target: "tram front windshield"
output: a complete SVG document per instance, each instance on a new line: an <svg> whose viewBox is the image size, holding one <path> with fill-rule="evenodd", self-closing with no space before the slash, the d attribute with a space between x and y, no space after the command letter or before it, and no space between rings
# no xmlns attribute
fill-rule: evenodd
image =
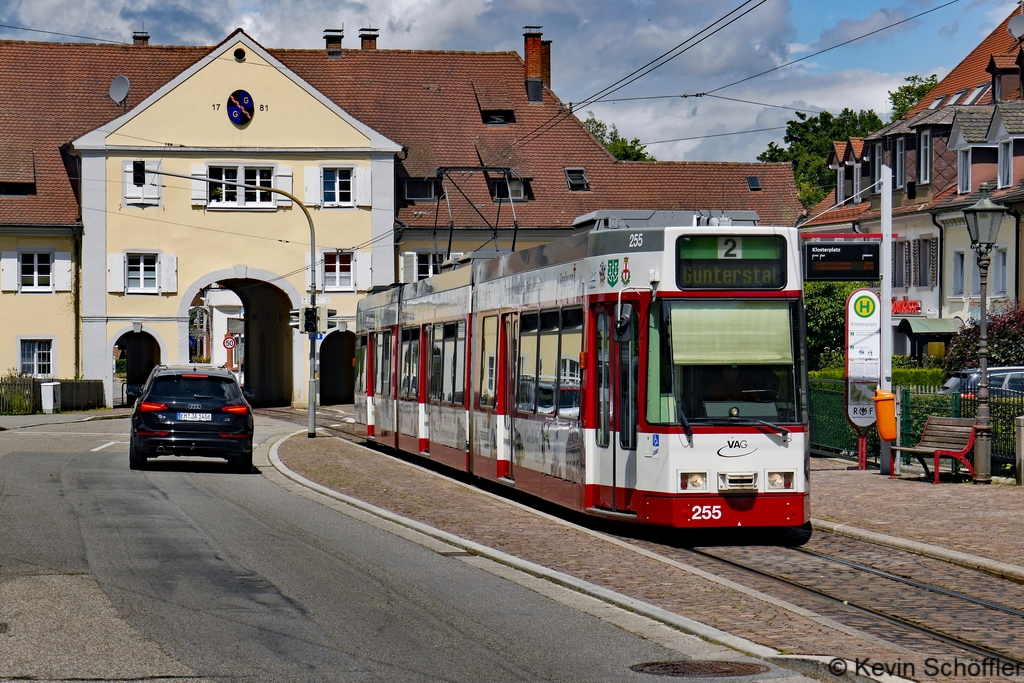
<svg viewBox="0 0 1024 683"><path fill-rule="evenodd" d="M646 408L647 421L652 424L679 425L685 421L691 423L735 423L749 420L776 423L799 423L800 417L797 365L799 345L799 304L795 302L771 301L658 301L651 307L649 322L649 348Z"/></svg>

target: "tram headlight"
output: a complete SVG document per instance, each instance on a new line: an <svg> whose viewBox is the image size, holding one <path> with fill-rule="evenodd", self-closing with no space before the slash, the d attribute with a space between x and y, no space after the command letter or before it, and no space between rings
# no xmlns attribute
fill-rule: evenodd
<svg viewBox="0 0 1024 683"><path fill-rule="evenodd" d="M707 478L706 473L684 473L680 474L680 486L681 490L706 490L707 486Z"/></svg>
<svg viewBox="0 0 1024 683"><path fill-rule="evenodd" d="M767 478L767 487L771 490L778 490L793 489L793 472L769 472Z"/></svg>

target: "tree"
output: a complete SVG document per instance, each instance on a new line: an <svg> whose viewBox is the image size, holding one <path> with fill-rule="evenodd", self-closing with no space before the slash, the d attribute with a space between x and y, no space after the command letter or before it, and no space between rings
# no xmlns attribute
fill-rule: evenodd
<svg viewBox="0 0 1024 683"><path fill-rule="evenodd" d="M898 120L904 117L922 98L926 96L937 83L937 75L933 74L925 80L916 74L905 78L907 85L899 86L897 90L888 92L890 102L892 106L892 116L890 122Z"/></svg>
<svg viewBox="0 0 1024 683"><path fill-rule="evenodd" d="M615 157L620 160L631 161L656 161L655 157L646 151L646 147L640 143L639 137L628 140L620 135L616 125L612 124L610 131L607 124L597 119L592 111L587 111L588 117L583 124L609 151Z"/></svg>
<svg viewBox="0 0 1024 683"><path fill-rule="evenodd" d="M988 322L987 336L989 351L989 367L1013 366L1024 365L1024 305L1009 305L992 313ZM955 372L959 370L978 367L978 355L979 329L977 320L972 319L949 343L945 360L946 372Z"/></svg>
<svg viewBox="0 0 1024 683"><path fill-rule="evenodd" d="M763 162L792 162L799 196L805 208L810 208L825 198L835 185L835 171L828 167L827 159L834 141L844 141L850 137L862 137L881 128L884 124L873 110L855 112L845 107L837 117L826 110L813 117L797 111L797 119L788 121L784 141L788 146L780 146L773 142L769 143L768 149L756 158Z"/></svg>
<svg viewBox="0 0 1024 683"><path fill-rule="evenodd" d="M866 284L853 282L811 281L805 283L805 297L808 357L808 366L810 370L831 368L842 361L846 343L845 328L846 302L852 292Z"/></svg>

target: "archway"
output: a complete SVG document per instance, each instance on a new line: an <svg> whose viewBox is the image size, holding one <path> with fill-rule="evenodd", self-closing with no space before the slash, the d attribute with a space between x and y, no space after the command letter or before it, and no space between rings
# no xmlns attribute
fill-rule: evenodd
<svg viewBox="0 0 1024 683"><path fill-rule="evenodd" d="M336 331L326 335L320 346L320 405L350 404L354 402L354 371L353 362L355 351L355 333Z"/></svg>
<svg viewBox="0 0 1024 683"><path fill-rule="evenodd" d="M128 403L132 402L147 379L153 368L161 362L160 344L150 333L143 331L131 331L122 334L113 345L119 352L117 360L122 360L125 373L126 397Z"/></svg>

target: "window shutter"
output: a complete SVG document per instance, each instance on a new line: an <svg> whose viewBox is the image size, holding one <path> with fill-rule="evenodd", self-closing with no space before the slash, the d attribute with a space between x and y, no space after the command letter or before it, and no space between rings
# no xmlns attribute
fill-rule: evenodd
<svg viewBox="0 0 1024 683"><path fill-rule="evenodd" d="M191 204L194 206L205 206L207 202L208 183L205 179L207 172L205 166L199 165L193 165L191 172L192 177L191 186Z"/></svg>
<svg viewBox="0 0 1024 683"><path fill-rule="evenodd" d="M144 186L140 187L136 186L133 181L133 161L124 162L123 171L124 199L126 203L137 203L142 201L143 197Z"/></svg>
<svg viewBox="0 0 1024 683"><path fill-rule="evenodd" d="M929 285L933 288L938 284L938 240L934 238L930 240L931 243L929 251L931 264L930 265L930 278Z"/></svg>
<svg viewBox="0 0 1024 683"><path fill-rule="evenodd" d="M5 251L0 254L0 290L5 291L17 291L18 273L18 259L17 252L11 251Z"/></svg>
<svg viewBox="0 0 1024 683"><path fill-rule="evenodd" d="M166 293L177 293L177 259L175 254L168 254L164 253L159 256L159 261L160 291Z"/></svg>
<svg viewBox="0 0 1024 683"><path fill-rule="evenodd" d="M304 201L307 206L319 206L321 203L321 175L319 167L306 167L304 170Z"/></svg>
<svg viewBox="0 0 1024 683"><path fill-rule="evenodd" d="M70 252L55 252L54 272L54 277L55 291L62 292L71 291L72 287L72 264Z"/></svg>
<svg viewBox="0 0 1024 683"><path fill-rule="evenodd" d="M158 205L160 200L162 185L162 176L152 171L160 171L160 162L146 162L145 167L146 171L145 176L145 183L142 189L142 201L146 204Z"/></svg>
<svg viewBox="0 0 1024 683"><path fill-rule="evenodd" d="M355 197L357 206L372 206L371 181L371 169L360 167L355 169Z"/></svg>
<svg viewBox="0 0 1024 683"><path fill-rule="evenodd" d="M911 256L915 245L911 242L906 242L904 248L903 260L904 284L905 287L911 285L912 267Z"/></svg>
<svg viewBox="0 0 1024 683"><path fill-rule="evenodd" d="M277 188L292 194L293 184L292 168L282 168L277 169L274 185ZM283 195L274 194L278 206L291 206L292 201Z"/></svg>
<svg viewBox="0 0 1024 683"><path fill-rule="evenodd" d="M410 283L416 281L417 259L416 252L404 252L402 260L402 266L401 281L404 283Z"/></svg>
<svg viewBox="0 0 1024 683"><path fill-rule="evenodd" d="M125 276L124 253L108 253L108 292L113 293L124 293L125 289Z"/></svg>
<svg viewBox="0 0 1024 683"><path fill-rule="evenodd" d="M355 275L355 287L359 290L368 290L372 288L371 252L352 252L354 262L353 266Z"/></svg>
<svg viewBox="0 0 1024 683"><path fill-rule="evenodd" d="M921 244L922 240L916 238L912 243L912 249L913 253L912 258L912 269L913 267L912 280L913 286L917 287L922 285L921 276L920 260L921 256Z"/></svg>

